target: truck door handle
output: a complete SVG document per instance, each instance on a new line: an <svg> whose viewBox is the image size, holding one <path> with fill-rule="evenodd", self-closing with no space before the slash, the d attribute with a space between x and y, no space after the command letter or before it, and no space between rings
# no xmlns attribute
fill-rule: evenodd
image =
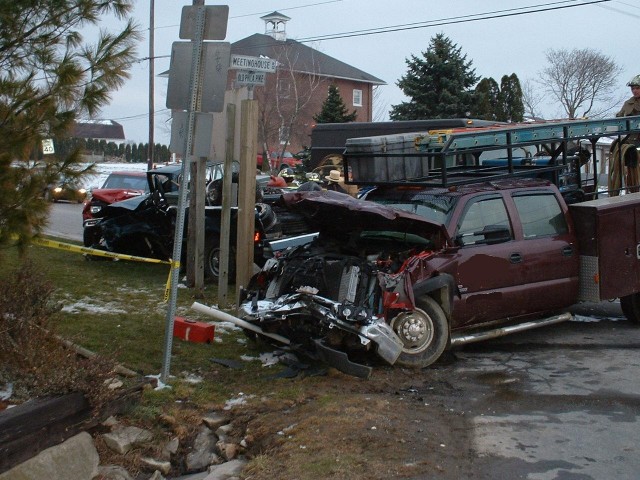
<svg viewBox="0 0 640 480"><path fill-rule="evenodd" d="M562 254L564 257L568 257L573 256L574 250L573 252L573 247L569 246L565 246L562 250Z"/></svg>
<svg viewBox="0 0 640 480"><path fill-rule="evenodd" d="M521 263L522 261L522 255L518 253L512 253L510 256L510 262L515 264L516 263Z"/></svg>

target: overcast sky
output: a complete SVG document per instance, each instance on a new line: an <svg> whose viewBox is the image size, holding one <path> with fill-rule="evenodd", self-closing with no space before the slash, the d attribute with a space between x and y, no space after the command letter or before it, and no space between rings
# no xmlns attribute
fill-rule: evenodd
<svg viewBox="0 0 640 480"><path fill-rule="evenodd" d="M427 50L430 38L442 32L465 53L480 77L492 77L499 83L502 75L516 73L521 82L534 78L546 66L545 52L549 49L591 48L611 57L622 67L617 94L621 102L630 96L626 82L640 71L639 36L640 0L611 0L595 3L591 0L461 0L451 1L419 0L292 0L235 0L224 3L205 0L206 5L229 4L229 17L226 41L231 43L256 33L265 33L265 26L260 16L277 11L291 18L286 27L288 38L302 41L327 36L339 38L305 42L315 49L382 79L388 84L382 87L379 102L383 112L406 99L396 84L407 69L406 59ZM139 142L148 141L149 63L144 60L133 66L131 79L114 95L111 104L103 109L101 117L117 121L124 125L126 138ZM172 42L177 41L182 7L193 3L188 0L155 0L155 74L168 70ZM169 129L165 126L170 114L165 108L167 79L155 78L155 142L169 144ZM140 58L148 57L149 0L137 0L135 18L146 32L137 52ZM559 118L563 110L548 100L541 109L545 118ZM362 35L363 30L392 30L385 33ZM104 22L103 27L113 29L118 25L114 22ZM537 13L518 14L539 9Z"/></svg>

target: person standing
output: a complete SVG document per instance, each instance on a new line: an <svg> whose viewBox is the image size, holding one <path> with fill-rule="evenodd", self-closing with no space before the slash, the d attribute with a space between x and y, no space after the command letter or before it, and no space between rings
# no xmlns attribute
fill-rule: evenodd
<svg viewBox="0 0 640 480"><path fill-rule="evenodd" d="M626 84L631 88L632 97L625 101L622 106L621 110L615 115L618 117L640 115L640 75L636 75Z"/></svg>
<svg viewBox="0 0 640 480"><path fill-rule="evenodd" d="M638 148L640 145L640 134L628 135L624 138L613 142L610 149L609 176L608 187L610 196L618 196L625 186L628 193L640 191L640 170ZM636 75L626 84L631 88L632 97L625 101L622 107L615 117L622 117L640 115L640 75Z"/></svg>

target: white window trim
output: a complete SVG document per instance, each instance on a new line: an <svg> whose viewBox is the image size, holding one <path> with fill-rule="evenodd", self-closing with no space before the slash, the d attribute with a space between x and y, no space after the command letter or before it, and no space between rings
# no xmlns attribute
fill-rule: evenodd
<svg viewBox="0 0 640 480"><path fill-rule="evenodd" d="M362 90L360 89L354 89L353 92L353 106L360 107L362 107Z"/></svg>

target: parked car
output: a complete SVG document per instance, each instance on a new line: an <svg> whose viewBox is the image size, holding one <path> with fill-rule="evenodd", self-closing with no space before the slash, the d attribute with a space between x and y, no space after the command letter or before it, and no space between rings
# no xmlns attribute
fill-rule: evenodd
<svg viewBox="0 0 640 480"><path fill-rule="evenodd" d="M179 188L184 184L181 165L175 164L147 171L149 193L114 203L105 207L102 218L86 220L84 224L84 245L118 253L168 260L172 256ZM220 163L207 164L206 180L205 233L205 274L208 278L217 279L219 272L222 189L224 166ZM270 205L262 202L261 186L268 176L257 176L254 246L254 261L261 266L266 259L265 252L266 240L281 238L286 230L293 235L298 235L309 230L304 222L295 222L296 218L288 214L279 220ZM235 245L238 206L231 206L231 229L229 239L230 245ZM234 163L232 174L232 183L238 183L238 165ZM233 257L229 263L229 276L233 279L235 263ZM282 223L290 220L291 228ZM188 226L185 221L185 241Z"/></svg>
<svg viewBox="0 0 640 480"><path fill-rule="evenodd" d="M85 200L82 213L83 221L101 216L105 206L115 202L118 202L132 197L141 195L149 191L146 175L145 171L117 171L109 174L101 187L97 189L92 189Z"/></svg>
<svg viewBox="0 0 640 480"><path fill-rule="evenodd" d="M294 168L297 166L302 165L302 160L298 158L288 151L285 151L281 157L281 152L271 152L270 157L272 164L276 164L278 169L286 168L289 167ZM257 156L257 167L262 168L263 157L263 153L261 151Z"/></svg>
<svg viewBox="0 0 640 480"><path fill-rule="evenodd" d="M61 177L58 182L48 185L44 192L44 196L48 201L57 202L62 200L81 203L86 199L87 191L76 179L72 179L65 177Z"/></svg>

